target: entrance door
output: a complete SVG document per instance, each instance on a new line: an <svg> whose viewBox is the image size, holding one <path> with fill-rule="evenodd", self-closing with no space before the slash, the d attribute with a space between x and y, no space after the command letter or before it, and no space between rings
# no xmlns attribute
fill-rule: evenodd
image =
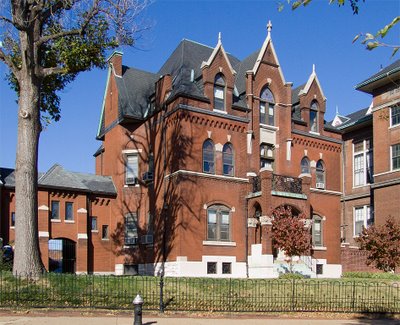
<svg viewBox="0 0 400 325"><path fill-rule="evenodd" d="M49 272L62 273L75 273L76 253L76 245L74 241L63 238L58 239L53 239L49 240Z"/></svg>

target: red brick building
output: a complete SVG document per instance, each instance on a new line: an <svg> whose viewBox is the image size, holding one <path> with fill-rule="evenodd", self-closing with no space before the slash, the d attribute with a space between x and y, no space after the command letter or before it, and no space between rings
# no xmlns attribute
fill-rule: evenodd
<svg viewBox="0 0 400 325"><path fill-rule="evenodd" d="M311 220L314 245L312 256L302 256L296 264L298 271L313 276L332 277L341 275L340 255L341 133L325 122L326 99L314 69L305 84L292 90L292 84L286 81L271 39L270 28L262 48L241 61L225 51L220 38L214 48L184 39L157 73L153 74L124 66L121 53L114 53L111 57L98 135L103 144L96 154L96 174L111 176L117 189L117 199L110 203L114 218L112 238L117 252L115 259L115 273L165 274L172 276L256 277L275 277L282 269L284 253L273 251L271 237L271 211L281 205L288 205L297 213L304 213Z"/></svg>
<svg viewBox="0 0 400 325"><path fill-rule="evenodd" d="M373 223L379 225L384 223L387 217L391 216L400 221L400 81L400 59L392 64L357 85L356 89L372 95L372 102L370 107L356 112L346 117L336 116L334 123L343 133L343 185L342 208L342 241L343 251L342 262L344 271L369 270L365 264L365 256L358 250L354 239L358 236L362 229Z"/></svg>
<svg viewBox="0 0 400 325"><path fill-rule="evenodd" d="M285 270L284 253L272 249L271 218L273 209L282 205L290 206L295 213L305 213L312 233L313 247L311 255L297 258L294 270L311 277L339 277L342 271L341 258L341 241L353 245L354 232L360 227L361 209L367 215L373 204L375 213L398 215L398 152L398 89L382 82L398 75L397 71L382 79L371 78L360 85L359 89L374 94L374 107L345 117L336 116L334 126L325 122L326 100L314 66L304 84L296 87L286 80L271 38L271 25L260 49L241 60L226 52L219 37L216 47L210 47L188 40L182 41L156 74L123 65L121 53L116 52L110 57L106 86L97 137L102 144L95 154L96 175L72 173L57 165L39 177L39 236L42 258L47 269L56 271L125 274L164 274L168 276L249 277L276 277ZM0 187L1 195L1 233L5 243L13 240L14 183L12 170L1 169ZM375 160L373 175L369 166L373 152ZM379 157L384 155L387 161L377 163ZM382 113L389 114L387 119L380 119ZM369 219L365 218L362 225L367 225ZM371 149L378 142L379 149ZM353 170L354 161L358 167ZM392 205L393 212L387 210Z"/></svg>
<svg viewBox="0 0 400 325"><path fill-rule="evenodd" d="M55 165L48 171L39 175L38 184L38 231L40 250L43 263L47 270L59 272L79 273L96 272L101 273L110 270L114 264L111 242L104 227L111 225L112 216L110 202L115 199L116 193L111 177L69 172L64 169L59 165ZM0 187L1 235L4 244L13 244L15 237L15 211L15 182L14 169L0 168Z"/></svg>

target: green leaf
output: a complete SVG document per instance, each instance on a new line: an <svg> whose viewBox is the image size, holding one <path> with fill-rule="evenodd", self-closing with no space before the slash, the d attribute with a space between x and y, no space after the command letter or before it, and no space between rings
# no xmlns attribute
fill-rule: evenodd
<svg viewBox="0 0 400 325"><path fill-rule="evenodd" d="M353 44L358 40L361 35L362 34L357 34L354 38L352 42Z"/></svg>
<svg viewBox="0 0 400 325"><path fill-rule="evenodd" d="M368 50L372 50L379 46L379 42L375 41L376 42L368 42L366 46L366 47Z"/></svg>
<svg viewBox="0 0 400 325"><path fill-rule="evenodd" d="M400 48L400 47L398 47L394 49L392 53L391 57L394 57L397 52Z"/></svg>

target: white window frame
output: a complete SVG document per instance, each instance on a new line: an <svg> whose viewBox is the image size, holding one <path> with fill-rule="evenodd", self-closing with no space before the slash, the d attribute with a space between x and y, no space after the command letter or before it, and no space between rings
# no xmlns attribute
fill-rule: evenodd
<svg viewBox="0 0 400 325"><path fill-rule="evenodd" d="M213 109L217 111L227 112L226 111L226 83L224 75L222 73L218 73L215 77L214 82L213 95L214 99L213 104ZM222 108L217 106L221 106L219 105L222 104Z"/></svg>
<svg viewBox="0 0 400 325"><path fill-rule="evenodd" d="M124 246L127 246L138 245L139 241L138 230L138 217L137 213L127 213L125 216L124 220L125 224L124 237ZM129 229L127 226L128 224L128 220L130 225ZM127 219L132 219L130 220Z"/></svg>
<svg viewBox="0 0 400 325"><path fill-rule="evenodd" d="M356 233L356 223L358 222L362 222L362 226L366 228L368 227L372 220L372 210L370 205L364 205L362 206L357 206L353 208L353 237L359 237L361 231L358 233ZM362 214L357 215L357 212L359 212Z"/></svg>
<svg viewBox="0 0 400 325"><path fill-rule="evenodd" d="M139 154L141 151L140 149L138 150L123 150L122 152L124 156L124 182L125 186L139 186L138 182L137 181L139 178L140 173L139 166ZM135 174L135 170L131 170L134 177L129 177L128 179L128 169L129 157L136 157L136 167L135 165L136 171L136 176Z"/></svg>
<svg viewBox="0 0 400 325"><path fill-rule="evenodd" d="M399 164L399 168L396 168L395 170L394 165L393 154L393 150L395 146L399 146L399 156L396 156L396 157L400 157L400 143L396 143L398 144L391 145L390 150L390 165L391 171L395 171L400 170L400 162ZM400 159L400 158L397 158L399 159Z"/></svg>
<svg viewBox="0 0 400 325"><path fill-rule="evenodd" d="M400 105L399 103L395 105L391 107L390 108L390 127L393 127L400 126ZM399 122L394 124L393 123L393 111L394 109L398 110L398 114L395 115L398 116Z"/></svg>
<svg viewBox="0 0 400 325"><path fill-rule="evenodd" d="M323 224L324 218L318 215L314 215L312 221L312 243L313 247L321 247L325 246L323 244L324 235L323 237ZM317 243L316 245L314 238L315 240L315 234L317 231L315 228L316 222L314 222L318 219L319 221L320 229L318 230L320 237L320 243Z"/></svg>
<svg viewBox="0 0 400 325"><path fill-rule="evenodd" d="M352 162L353 164L353 173L352 171L353 179L353 187L357 187L364 186L370 184L370 180L368 176L368 171L372 178L373 172L373 150L372 139L364 139L364 140L353 143L353 158ZM355 167L356 167L355 161L357 156L361 158L362 167L358 170L360 171L358 175L362 175L362 179L357 182L355 181L357 180ZM362 141L362 150L355 152L355 146ZM367 141L370 141L370 145L367 149Z"/></svg>

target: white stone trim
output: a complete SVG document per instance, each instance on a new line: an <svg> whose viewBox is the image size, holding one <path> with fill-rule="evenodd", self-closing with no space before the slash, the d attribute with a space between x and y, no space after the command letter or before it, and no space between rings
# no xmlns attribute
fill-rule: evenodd
<svg viewBox="0 0 400 325"><path fill-rule="evenodd" d="M236 247L236 242L232 242L216 241L203 241L203 245L206 246L229 246Z"/></svg>
<svg viewBox="0 0 400 325"><path fill-rule="evenodd" d="M77 236L78 241L80 239L86 239L87 240L88 239L88 235L85 233L78 233Z"/></svg>
<svg viewBox="0 0 400 325"><path fill-rule="evenodd" d="M142 153L143 150L140 148L138 149L126 149L122 150L122 153L125 154L133 154Z"/></svg>
<svg viewBox="0 0 400 325"><path fill-rule="evenodd" d="M38 210L41 211L49 211L49 207L45 205L42 205L38 207Z"/></svg>
<svg viewBox="0 0 400 325"><path fill-rule="evenodd" d="M395 169L397 170L392 170L376 174L373 175L373 177L375 177L389 174L394 173L396 173L400 171L400 169Z"/></svg>
<svg viewBox="0 0 400 325"><path fill-rule="evenodd" d="M61 223L61 219L50 219L50 222L55 223Z"/></svg>
<svg viewBox="0 0 400 325"><path fill-rule="evenodd" d="M64 223L69 224L74 224L75 222L75 220L64 220Z"/></svg>
<svg viewBox="0 0 400 325"><path fill-rule="evenodd" d="M314 246L311 248L315 251L326 251L327 249L327 247L321 246Z"/></svg>
<svg viewBox="0 0 400 325"><path fill-rule="evenodd" d="M38 234L39 238L49 238L49 232L45 231L39 231Z"/></svg>
<svg viewBox="0 0 400 325"><path fill-rule="evenodd" d="M85 208L81 208L77 210L77 213L87 213L87 210Z"/></svg>
<svg viewBox="0 0 400 325"><path fill-rule="evenodd" d="M325 194L329 194L341 196L343 194L342 192L323 189L317 189L312 187L311 186L310 191L313 192L324 194L325 192Z"/></svg>

